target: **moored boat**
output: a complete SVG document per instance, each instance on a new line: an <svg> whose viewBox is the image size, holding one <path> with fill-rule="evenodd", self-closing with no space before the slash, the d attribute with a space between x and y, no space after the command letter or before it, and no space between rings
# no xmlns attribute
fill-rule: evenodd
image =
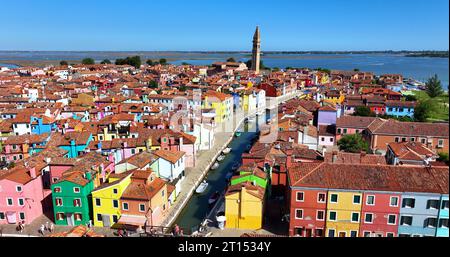
<svg viewBox="0 0 450 257"><path fill-rule="evenodd" d="M195 192L199 194L203 193L207 188L209 184L208 184L205 179L197 188Z"/></svg>
<svg viewBox="0 0 450 257"><path fill-rule="evenodd" d="M215 203L219 199L220 195L221 194L217 191L208 199L208 203L211 205Z"/></svg>
<svg viewBox="0 0 450 257"><path fill-rule="evenodd" d="M229 154L232 150L232 148L229 148L229 147L225 149L221 152L224 154Z"/></svg>
<svg viewBox="0 0 450 257"><path fill-rule="evenodd" d="M241 132L236 132L235 135L236 137L240 137L241 136Z"/></svg>
<svg viewBox="0 0 450 257"><path fill-rule="evenodd" d="M221 165L217 162L215 163L214 164L211 168L211 170L215 170Z"/></svg>
<svg viewBox="0 0 450 257"><path fill-rule="evenodd" d="M225 155L220 155L217 159L217 161L221 162L222 161L225 159Z"/></svg>

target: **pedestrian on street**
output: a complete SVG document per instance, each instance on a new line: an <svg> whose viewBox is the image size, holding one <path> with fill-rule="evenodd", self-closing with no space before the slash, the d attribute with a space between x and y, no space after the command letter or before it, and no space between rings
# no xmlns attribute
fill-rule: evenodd
<svg viewBox="0 0 450 257"><path fill-rule="evenodd" d="M50 231L50 226L48 220L45 225L45 231Z"/></svg>
<svg viewBox="0 0 450 257"><path fill-rule="evenodd" d="M49 229L50 232L53 232L54 228L54 224L52 223L51 222Z"/></svg>
<svg viewBox="0 0 450 257"><path fill-rule="evenodd" d="M45 226L46 225L42 224L39 229L39 233L43 236L44 236Z"/></svg>

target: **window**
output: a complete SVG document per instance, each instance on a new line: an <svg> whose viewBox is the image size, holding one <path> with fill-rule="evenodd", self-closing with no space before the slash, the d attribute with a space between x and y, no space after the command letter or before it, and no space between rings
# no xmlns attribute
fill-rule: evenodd
<svg viewBox="0 0 450 257"><path fill-rule="evenodd" d="M341 134L341 129L339 127L337 130L337 134Z"/></svg>
<svg viewBox="0 0 450 257"><path fill-rule="evenodd" d="M375 196L371 195L369 195L368 197L367 195L366 204L369 205L375 205Z"/></svg>
<svg viewBox="0 0 450 257"><path fill-rule="evenodd" d="M118 216L117 215L113 215L112 218L113 218L113 222L116 223L118 222Z"/></svg>
<svg viewBox="0 0 450 257"><path fill-rule="evenodd" d="M354 195L353 198L353 204L360 204L361 202L361 196L359 195Z"/></svg>
<svg viewBox="0 0 450 257"><path fill-rule="evenodd" d="M336 194L331 194L330 197L330 203L337 203L338 201L338 195Z"/></svg>
<svg viewBox="0 0 450 257"><path fill-rule="evenodd" d="M139 211L141 212L145 212L145 204L139 204Z"/></svg>
<svg viewBox="0 0 450 257"><path fill-rule="evenodd" d="M408 140L404 137L402 137L402 142L406 142Z"/></svg>
<svg viewBox="0 0 450 257"><path fill-rule="evenodd" d="M7 198L7 204L8 206L12 206L13 204L13 199L11 198Z"/></svg>
<svg viewBox="0 0 450 257"><path fill-rule="evenodd" d="M386 237L394 237L394 233L390 232L388 232L387 234L386 232Z"/></svg>
<svg viewBox="0 0 450 257"><path fill-rule="evenodd" d="M428 200L427 203L427 209L439 209L439 200Z"/></svg>
<svg viewBox="0 0 450 257"><path fill-rule="evenodd" d="M131 149L131 153L134 155L136 153L135 149Z"/></svg>
<svg viewBox="0 0 450 257"><path fill-rule="evenodd" d="M296 209L295 212L295 218L298 219L303 219L303 210L301 209Z"/></svg>
<svg viewBox="0 0 450 257"><path fill-rule="evenodd" d="M421 138L420 141L422 144L426 144L426 139L425 138Z"/></svg>
<svg viewBox="0 0 450 257"><path fill-rule="evenodd" d="M410 140L411 142L415 142L415 138L413 137L411 137Z"/></svg>
<svg viewBox="0 0 450 257"><path fill-rule="evenodd" d="M399 142L399 137L395 137L395 142Z"/></svg>
<svg viewBox="0 0 450 257"><path fill-rule="evenodd" d="M393 214L389 214L388 217L388 219L387 224L390 225L394 225L396 224L396 220L397 216Z"/></svg>
<svg viewBox="0 0 450 257"><path fill-rule="evenodd" d="M329 214L329 221L336 221L337 219L337 213L334 211L330 211Z"/></svg>
<svg viewBox="0 0 450 257"><path fill-rule="evenodd" d="M323 237L323 229L315 229L315 236L318 237Z"/></svg>
<svg viewBox="0 0 450 257"><path fill-rule="evenodd" d="M74 193L80 193L80 188L78 187L74 187L73 189Z"/></svg>
<svg viewBox="0 0 450 257"><path fill-rule="evenodd" d="M324 203L326 202L325 197L326 199L326 194L324 193L318 193L318 198L317 202L320 203Z"/></svg>
<svg viewBox="0 0 450 257"><path fill-rule="evenodd" d="M55 187L54 190L55 193L60 193L61 191L61 187ZM54 180L54 182L55 182L55 181Z"/></svg>
<svg viewBox="0 0 450 257"><path fill-rule="evenodd" d="M118 194L118 189L116 188L114 188L113 191L114 194Z"/></svg>
<svg viewBox="0 0 450 257"><path fill-rule="evenodd" d="M296 201L299 202L303 202L304 200L304 192L296 192Z"/></svg>
<svg viewBox="0 0 450 257"><path fill-rule="evenodd" d="M334 140L334 138L330 138L330 142L333 142Z"/></svg>
<svg viewBox="0 0 450 257"><path fill-rule="evenodd" d="M101 214L97 214L97 219L98 221L102 221L102 215Z"/></svg>
<svg viewBox="0 0 450 257"><path fill-rule="evenodd" d="M359 129L356 129L355 132L357 134L360 132Z"/></svg>
<svg viewBox="0 0 450 257"><path fill-rule="evenodd" d="M364 218L365 223L372 223L373 221L373 214L371 213L366 213L365 216L365 220Z"/></svg>
<svg viewBox="0 0 450 257"><path fill-rule="evenodd" d="M441 209L446 210L450 209L449 208L449 200L443 200L442 202Z"/></svg>
<svg viewBox="0 0 450 257"><path fill-rule="evenodd" d="M363 231L365 232L363 233L364 237L370 237L371 233L372 232L367 231Z"/></svg>
<svg viewBox="0 0 450 257"><path fill-rule="evenodd" d="M24 199L23 198L19 198L18 201L18 205L20 206L24 206Z"/></svg>
<svg viewBox="0 0 450 257"><path fill-rule="evenodd" d="M62 198L55 198L55 202L56 206L63 206L63 202Z"/></svg>
<svg viewBox="0 0 450 257"><path fill-rule="evenodd" d="M412 226L410 225L412 225L413 217L411 216L402 216L401 218L400 225Z"/></svg>
<svg viewBox="0 0 450 257"><path fill-rule="evenodd" d="M443 139L439 139L438 142L437 148L438 147L439 148L443 148L444 146L444 140Z"/></svg>
<svg viewBox="0 0 450 257"><path fill-rule="evenodd" d="M413 198L404 198L402 203L402 207L405 208L414 208L415 206L415 199Z"/></svg>
<svg viewBox="0 0 450 257"><path fill-rule="evenodd" d="M56 215L56 219L59 220L64 220L65 218L65 214L63 213L57 213Z"/></svg>
<svg viewBox="0 0 450 257"><path fill-rule="evenodd" d="M411 235L409 234L399 234L399 237L411 237Z"/></svg>
<svg viewBox="0 0 450 257"><path fill-rule="evenodd" d="M347 129L345 127L343 130L343 134L347 134Z"/></svg>
<svg viewBox="0 0 450 257"><path fill-rule="evenodd" d="M357 213L353 212L351 218L351 222L359 222L359 213Z"/></svg>
<svg viewBox="0 0 450 257"><path fill-rule="evenodd" d="M388 206L393 207L398 207L398 199L400 198L396 197L390 197L390 205Z"/></svg>
<svg viewBox="0 0 450 257"><path fill-rule="evenodd" d="M164 197L165 193L165 191L163 189L161 193L162 197Z"/></svg>
<svg viewBox="0 0 450 257"><path fill-rule="evenodd" d="M82 214L80 213L76 213L75 212L74 217L76 221L81 221L82 219Z"/></svg>
<svg viewBox="0 0 450 257"><path fill-rule="evenodd" d="M122 206L123 211L124 210L128 210L129 206L128 203L123 203Z"/></svg>
<svg viewBox="0 0 450 257"><path fill-rule="evenodd" d="M335 237L335 230L333 229L329 229L328 232L328 237Z"/></svg>
<svg viewBox="0 0 450 257"><path fill-rule="evenodd" d="M449 219L441 219L439 222L439 228L448 228L448 223Z"/></svg>
<svg viewBox="0 0 450 257"><path fill-rule="evenodd" d="M4 220L5 218L5 214L2 212L0 212L0 220Z"/></svg>
<svg viewBox="0 0 450 257"><path fill-rule="evenodd" d="M354 230L350 231L350 237L357 237L358 233L358 231L352 231Z"/></svg>
<svg viewBox="0 0 450 257"><path fill-rule="evenodd" d="M77 198L73 200L74 207L81 207L81 199Z"/></svg>
<svg viewBox="0 0 450 257"><path fill-rule="evenodd" d="M119 203L118 200L113 200L113 206L114 208L118 208L119 207Z"/></svg>
<svg viewBox="0 0 450 257"><path fill-rule="evenodd" d="M101 199L100 198L96 198L95 200L96 202L96 206L101 206Z"/></svg>
<svg viewBox="0 0 450 257"><path fill-rule="evenodd" d="M325 138L323 137L321 137L321 141L324 142L325 140Z"/></svg>
<svg viewBox="0 0 450 257"><path fill-rule="evenodd" d="M24 220L25 220L25 213L23 212L19 212L19 219Z"/></svg>
<svg viewBox="0 0 450 257"><path fill-rule="evenodd" d="M437 219L435 218L430 218L432 217L428 218L425 221L424 227L426 227L435 228L437 225Z"/></svg>
<svg viewBox="0 0 450 257"><path fill-rule="evenodd" d="M317 212L316 219L318 220L322 220L320 221L324 220L325 213L326 212L322 210L318 210Z"/></svg>
<svg viewBox="0 0 450 257"><path fill-rule="evenodd" d="M20 186L16 186L16 192L22 192L22 187Z"/></svg>

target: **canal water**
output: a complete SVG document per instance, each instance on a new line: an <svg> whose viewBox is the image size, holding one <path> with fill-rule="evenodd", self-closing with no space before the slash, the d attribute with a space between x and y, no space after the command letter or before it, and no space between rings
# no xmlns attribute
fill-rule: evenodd
<svg viewBox="0 0 450 257"><path fill-rule="evenodd" d="M227 186L226 177L227 173L232 170L233 165L237 162L242 163L242 154L248 151L257 138L259 124L264 123L263 117L256 117L254 121L251 121L247 124L242 124L238 130L241 132L241 136L233 138L228 147L232 147L232 150L220 164L219 168L215 170L210 170L205 179L209 185L205 192L201 194L194 193L184 209L179 215L174 224L177 224L187 232L191 233L197 230L202 221L206 218L210 210L208 202L209 197L217 191L221 193L224 191Z"/></svg>

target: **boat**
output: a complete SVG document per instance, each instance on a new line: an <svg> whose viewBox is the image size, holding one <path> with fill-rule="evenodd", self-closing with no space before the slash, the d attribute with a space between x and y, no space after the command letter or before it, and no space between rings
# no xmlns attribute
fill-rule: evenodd
<svg viewBox="0 0 450 257"><path fill-rule="evenodd" d="M211 170L215 170L221 165L217 162L215 163L214 164L211 168Z"/></svg>
<svg viewBox="0 0 450 257"><path fill-rule="evenodd" d="M232 148L228 148L230 147L226 148L221 152L224 154L229 154L231 152Z"/></svg>
<svg viewBox="0 0 450 257"><path fill-rule="evenodd" d="M199 194L203 193L207 188L209 184L208 184L205 179L197 188L195 192Z"/></svg>
<svg viewBox="0 0 450 257"><path fill-rule="evenodd" d="M241 164L237 162L233 164L232 169L234 171L238 169L239 169L240 165Z"/></svg>
<svg viewBox="0 0 450 257"><path fill-rule="evenodd" d="M222 161L225 159L225 155L220 155L217 159L217 161L221 162Z"/></svg>
<svg viewBox="0 0 450 257"><path fill-rule="evenodd" d="M236 132L235 135L236 137L240 137L241 136L241 132Z"/></svg>
<svg viewBox="0 0 450 257"><path fill-rule="evenodd" d="M217 191L208 199L208 203L211 205L215 203L219 199L220 195L221 194Z"/></svg>

